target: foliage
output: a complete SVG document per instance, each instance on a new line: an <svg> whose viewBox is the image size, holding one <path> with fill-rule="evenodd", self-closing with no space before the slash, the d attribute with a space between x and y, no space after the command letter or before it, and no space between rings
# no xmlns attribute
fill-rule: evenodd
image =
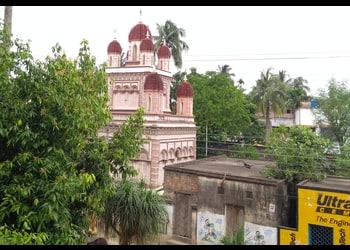
<svg viewBox="0 0 350 250"><path fill-rule="evenodd" d="M310 95L309 97L307 93L311 90L310 89L307 85L308 81L307 80L302 78L303 77L298 77L294 79L290 79L293 80L289 82L290 87L288 93L287 106L293 110L294 111L300 107L301 102L309 101L310 99Z"/></svg>
<svg viewBox="0 0 350 250"><path fill-rule="evenodd" d="M250 103L241 89L239 89L233 85L233 81L228 74L219 74L216 72L207 72L203 75L193 71L188 76L188 81L192 84L194 91L193 111L195 118L195 123L199 128L197 133L199 136L209 134L215 135L215 138L209 138L209 140L220 141L232 138L238 135L244 134L247 130L251 122L251 116L249 108ZM206 140L203 137L198 140Z"/></svg>
<svg viewBox="0 0 350 250"><path fill-rule="evenodd" d="M341 147L345 144L346 140L350 138L350 90L347 86L347 82L337 82L333 77L329 82L327 89L323 89L319 91L319 96L315 99L319 107L313 110L316 117L316 121L321 129L322 136L326 137L332 141L337 141Z"/></svg>
<svg viewBox="0 0 350 250"><path fill-rule="evenodd" d="M248 108L249 110L251 122L248 128L245 133L244 132L245 137L244 139L245 143L255 145L261 145L265 144L265 136L264 138L265 132L265 124L257 117L256 112L256 107L255 105L251 103Z"/></svg>
<svg viewBox="0 0 350 250"><path fill-rule="evenodd" d="M340 154L338 155L334 155L333 163L332 165L333 175L346 177L350 177L350 169L349 165L350 153L350 141L349 141L342 146L341 147Z"/></svg>
<svg viewBox="0 0 350 250"><path fill-rule="evenodd" d="M128 245L132 243L143 244L149 241L151 242L158 235L165 224L168 223L168 215L163 197L154 190L148 188L143 180L129 179L120 179L116 185L116 192L114 196L110 198L107 202L104 219L106 224L106 230L109 230L110 226L116 232L119 237L119 243L122 245Z"/></svg>
<svg viewBox="0 0 350 250"><path fill-rule="evenodd" d="M225 64L223 65L218 65L217 72L220 74L228 74L230 76L234 77L235 75L234 73L230 73L230 72L232 69L229 65Z"/></svg>
<svg viewBox="0 0 350 250"><path fill-rule="evenodd" d="M280 179L285 179L289 182L298 182L305 179L315 180L315 181L323 179L326 175L328 171L328 165L327 160L324 154L325 150L329 144L328 140L320 137L308 127L298 126L293 126L289 128L281 126L272 131L269 143L266 146L266 153L270 154L276 162L276 166L270 166L265 169L263 173L264 174L269 177Z"/></svg>
<svg viewBox="0 0 350 250"><path fill-rule="evenodd" d="M228 153L229 158L230 157L240 158L253 159L257 159L259 158L259 154L257 149L252 145L247 144L243 145L238 144L234 144L229 147L229 151L230 149L231 153Z"/></svg>
<svg viewBox="0 0 350 250"><path fill-rule="evenodd" d="M178 28L176 24L170 20L166 20L165 24L161 25L157 23L157 27L158 35L153 35L153 39L155 42L155 51L159 51L157 50L165 43L170 49L174 62L175 65L179 70L182 66L182 55L183 51L188 51L189 47L186 42L181 39L186 36L186 31L182 28Z"/></svg>
<svg viewBox="0 0 350 250"><path fill-rule="evenodd" d="M245 245L245 241L244 236L245 238L244 226L240 226L237 231L235 235L233 237L225 236L220 239L220 243L222 243L224 245Z"/></svg>
<svg viewBox="0 0 350 250"><path fill-rule="evenodd" d="M0 236L1 234L0 240L0 244L3 245L10 245L8 244L17 245L43 245L47 240L47 234L45 233L30 233L23 231L16 231L10 230L5 226L0 226Z"/></svg>
<svg viewBox="0 0 350 250"><path fill-rule="evenodd" d="M53 54L42 61L34 61L28 42L17 39L9 40L5 29L0 30L0 54L2 61L0 68L0 206L0 243L5 244L85 244L86 238L89 234L90 216L104 212L105 200L114 193L114 182L110 175L110 171L129 174L127 159L139 153L139 144L143 143L139 131L143 124L141 119L142 111L131 117L135 122L122 126L120 133L117 132L110 143L98 134L99 129L106 126L112 119L107 105L108 97L105 73L105 65L96 66L95 59L91 54L86 40L82 41L77 60L68 60L58 43L52 49ZM11 45L11 50L5 49L4 42Z"/></svg>
<svg viewBox="0 0 350 250"><path fill-rule="evenodd" d="M255 86L253 86L252 90L249 94L251 100L256 106L258 112L262 113L265 119L265 142L267 142L272 128L270 117L271 112L277 115L279 115L283 113L286 107L285 101L287 96L288 86L284 81L283 82L285 73L284 71L280 71L278 75L272 73L272 68L268 68L266 72L261 72L260 79L257 80Z"/></svg>
<svg viewBox="0 0 350 250"><path fill-rule="evenodd" d="M136 110L136 112L129 116L127 120L121 125L118 131L114 134L112 139L108 146L108 161L112 163L112 173L118 176L120 175L123 179L136 176L138 173L131 164L131 161L139 157L144 145L144 143L148 141L148 137L143 137L144 123L143 114L144 116L145 111L143 107L141 107Z"/></svg>

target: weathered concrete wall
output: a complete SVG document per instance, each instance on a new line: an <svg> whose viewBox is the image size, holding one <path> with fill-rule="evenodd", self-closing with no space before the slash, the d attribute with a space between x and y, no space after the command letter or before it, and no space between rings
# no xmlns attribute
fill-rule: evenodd
<svg viewBox="0 0 350 250"><path fill-rule="evenodd" d="M192 194L193 201L192 202L193 204L197 204L198 184L198 176L196 175L179 173L167 171L165 171L164 174L164 185L163 183L165 197L171 202L174 200L174 196L175 192L185 193L190 194Z"/></svg>
<svg viewBox="0 0 350 250"><path fill-rule="evenodd" d="M244 222L245 236L246 244L277 244L277 226L286 224L287 218L287 188L284 182L257 181L253 179L249 181L237 178L216 178L212 176L203 176L186 172L172 171L168 169L165 171L164 180L164 194L176 210L175 193L191 194L191 206L196 208L196 216L192 217L193 232L191 241L195 244L221 244L220 240L226 233L228 229L227 226L232 224L232 219L226 216L233 216L227 212L227 206L242 208L233 218ZM252 234L259 234L263 235L255 235L251 237Z"/></svg>

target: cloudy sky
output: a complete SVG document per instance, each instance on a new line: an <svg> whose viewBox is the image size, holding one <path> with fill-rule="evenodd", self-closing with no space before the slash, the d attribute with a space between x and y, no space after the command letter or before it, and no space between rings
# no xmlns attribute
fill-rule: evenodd
<svg viewBox="0 0 350 250"><path fill-rule="evenodd" d="M326 87L330 78L334 77L339 81L350 81L350 6L14 6L12 16L12 31L15 36L25 40L30 40L33 54L37 59L42 59L51 54L51 49L56 43L60 44L68 56L73 58L77 56L81 41L87 38L92 53L96 58L98 63L104 62L107 58L107 46L115 36L125 51L128 47L128 34L132 27L141 21L150 27L152 34L156 34L156 23L163 24L170 19L177 27L185 29L187 35L183 39L189 46L189 51L183 54L183 71L188 70L193 67L200 73L204 73L209 70L217 70L219 65L227 64L232 68L231 72L236 74L235 80L242 78L245 82L244 88L249 92L262 72L271 67L274 74L283 69L293 78L300 76L308 80L308 85L311 89L311 94L316 94L319 89ZM4 18L4 6L0 6L0 19ZM176 69L172 66L171 71L175 73Z"/></svg>

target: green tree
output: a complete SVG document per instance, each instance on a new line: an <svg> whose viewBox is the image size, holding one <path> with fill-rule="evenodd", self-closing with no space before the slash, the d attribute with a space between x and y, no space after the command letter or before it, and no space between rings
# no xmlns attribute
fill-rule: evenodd
<svg viewBox="0 0 350 250"><path fill-rule="evenodd" d="M343 146L348 138L350 137L350 91L347 86L347 82L338 82L333 77L329 82L327 89L322 89L319 91L319 95L316 99L318 106L317 108L313 110L316 118L316 122L322 130L321 131L323 136L330 139L330 140L338 142L340 146Z"/></svg>
<svg viewBox="0 0 350 250"><path fill-rule="evenodd" d="M143 126L141 118L142 110L138 111L135 118L137 126L133 126L123 135L116 133L110 143L98 134L99 129L106 126L112 119L107 105L108 95L105 74L105 65L96 66L95 58L91 55L87 41L83 40L76 60L68 60L58 44L52 48L53 56L47 56L44 61L34 60L28 43L17 39L9 41L4 28L0 30L0 45L7 40L13 49L9 50L4 46L0 46L0 53L2 60L0 67L0 185L0 244L85 244L90 224L90 216L103 213L106 199L114 194L114 181L110 175L111 171L123 175L133 173L126 163L128 156L132 157L137 154L137 149L144 141L138 137Z"/></svg>
<svg viewBox="0 0 350 250"><path fill-rule="evenodd" d="M225 64L220 66L219 64L218 67L217 72L220 74L227 74L233 77L236 75L234 73L230 73L230 72L232 69L229 65Z"/></svg>
<svg viewBox="0 0 350 250"><path fill-rule="evenodd" d="M155 51L157 51L164 43L170 48L171 52L174 62L175 66L179 69L181 69L183 64L182 55L183 51L187 52L189 48L186 42L181 39L186 36L186 31L182 28L178 28L176 24L170 20L166 20L165 24L161 25L157 23L157 27L158 35L153 35L153 39L155 43Z"/></svg>
<svg viewBox="0 0 350 250"><path fill-rule="evenodd" d="M329 163L324 153L329 144L329 141L319 136L308 127L300 126L292 126L289 128L285 126L280 126L272 131L269 142L266 144L265 152L270 155L275 164L267 167L263 170L262 174L269 178L285 179L287 183L288 205L288 227L296 227L297 193L297 183L303 180L308 179L314 181L318 181L324 179L330 172Z"/></svg>
<svg viewBox="0 0 350 250"><path fill-rule="evenodd" d="M255 86L253 86L252 90L249 94L251 100L257 107L257 111L262 113L265 119L265 141L267 142L270 133L272 129L271 118L271 111L276 115L282 114L285 110L286 106L285 102L287 94L287 84L281 80L281 73L278 75L276 75L271 72L272 68L268 68L266 72L261 72L260 79L257 80Z"/></svg>
<svg viewBox="0 0 350 250"><path fill-rule="evenodd" d="M232 69L229 65L225 64L223 65L218 65L217 73L220 74L226 74L233 78L234 77L236 76L235 73L230 73ZM236 86L244 91L243 86L244 82L243 79L240 78L237 82L237 85ZM233 80L233 84L235 85L236 84Z"/></svg>
<svg viewBox="0 0 350 250"><path fill-rule="evenodd" d="M285 179L289 182L295 183L307 179L313 180L315 181L323 179L328 172L328 162L324 153L329 144L329 141L317 135L311 128L300 126L292 126L289 128L282 125L272 131L270 139L266 146L266 153L270 155L277 164L274 166L268 167L264 173L269 177L280 179Z"/></svg>
<svg viewBox="0 0 350 250"><path fill-rule="evenodd" d="M288 84L292 81L292 80L288 74L287 74L285 70L280 70L278 74L278 79L282 82Z"/></svg>
<svg viewBox="0 0 350 250"><path fill-rule="evenodd" d="M287 105L289 108L293 110L294 114L296 110L300 108L301 102L310 101L311 97L307 94L310 90L310 89L307 85L308 81L302 77L298 77L294 79L289 83L290 87L290 88L288 92ZM295 116L294 123L295 124L296 122L296 118ZM300 116L299 118L300 121ZM299 114L300 115L300 111Z"/></svg>
<svg viewBox="0 0 350 250"><path fill-rule="evenodd" d="M129 245L133 243L141 245L152 242L159 234L168 221L168 215L163 198L157 191L148 188L144 181L127 178L121 178L116 185L116 194L107 201L105 213L106 229L107 232L111 228L118 234L120 245Z"/></svg>
<svg viewBox="0 0 350 250"><path fill-rule="evenodd" d="M239 87L243 90L246 90L242 88L244 87L243 86L245 82L244 81L241 77L237 82L238 86Z"/></svg>
<svg viewBox="0 0 350 250"><path fill-rule="evenodd" d="M245 138L245 142L248 144L257 146L261 146L264 144L265 140L265 126L263 122L257 117L256 113L256 107L257 106L252 103L250 103L248 108L250 115L251 122L247 130L246 130L244 134Z"/></svg>
<svg viewBox="0 0 350 250"><path fill-rule="evenodd" d="M241 89L239 89L233 85L233 81L228 74L219 74L214 71L210 71L205 74L199 74L194 70L187 76L188 80L192 85L194 90L193 113L195 117L195 122L198 127L197 138L201 142L208 141L208 134L209 136L209 140L220 140L232 139L238 136L244 135L251 123L250 104L248 99Z"/></svg>
<svg viewBox="0 0 350 250"><path fill-rule="evenodd" d="M155 230L159 221L151 221L152 216L158 216L158 219L164 218L162 212L155 215L151 213L162 211L161 208L155 207L161 203L156 203L160 197L153 197L155 194L147 190L143 181L137 181L136 178L138 174L137 170L132 165L132 160L139 157L145 142L148 142L148 137L143 137L144 123L143 116L145 112L143 108L139 108L136 113L130 115L128 119L122 124L114 135L111 142L109 143L108 158L112 163L115 176L117 181L114 188L115 194L107 200L104 212L100 216L105 225L105 236L109 238L110 227L117 233L121 244L130 244L135 238L138 243L145 241L146 237L154 236ZM135 220L145 218L148 224L144 225L139 224L135 224Z"/></svg>
<svg viewBox="0 0 350 250"><path fill-rule="evenodd" d="M147 142L149 138L143 135L144 127L144 121L143 116L145 112L144 108L141 107L137 109L135 113L131 114L126 121L122 124L120 126L109 143L108 146L107 159L111 164L112 168L112 172L116 177L120 177L124 179L137 176L138 173L132 165L132 160L137 159L140 155L145 143Z"/></svg>
<svg viewBox="0 0 350 250"><path fill-rule="evenodd" d="M340 149L340 154L336 154L334 157L334 161L331 169L333 172L332 174L337 176L350 177L350 170L349 164L350 158L350 141L347 141Z"/></svg>

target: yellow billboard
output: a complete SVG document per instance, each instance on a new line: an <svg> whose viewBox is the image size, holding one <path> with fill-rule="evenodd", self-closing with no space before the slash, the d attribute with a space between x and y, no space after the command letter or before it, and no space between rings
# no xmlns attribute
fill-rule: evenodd
<svg viewBox="0 0 350 250"><path fill-rule="evenodd" d="M305 189L298 187L298 203L297 228L295 229L281 227L279 231L279 245L350 245L350 194L339 192L326 191L311 189Z"/></svg>

